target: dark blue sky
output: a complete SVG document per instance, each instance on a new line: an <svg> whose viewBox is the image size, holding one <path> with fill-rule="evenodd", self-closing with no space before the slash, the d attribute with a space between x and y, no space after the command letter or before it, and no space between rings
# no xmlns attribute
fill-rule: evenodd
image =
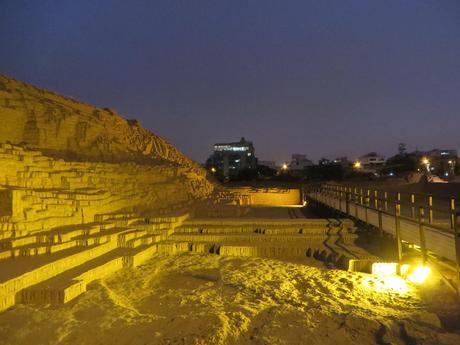
<svg viewBox="0 0 460 345"><path fill-rule="evenodd" d="M204 161L215 142L233 141L243 136L254 141L259 159L280 161L288 159L291 153L305 153L313 159L346 155L352 158L370 151L377 151L387 155L395 153L399 142L406 142L409 149L438 147L460 149L460 1L388 0L249 1L184 0L120 1L72 0L41 1L0 0L0 72L14 77L102 107L111 107L127 117L139 119L144 126L168 139L186 154L199 161Z"/></svg>

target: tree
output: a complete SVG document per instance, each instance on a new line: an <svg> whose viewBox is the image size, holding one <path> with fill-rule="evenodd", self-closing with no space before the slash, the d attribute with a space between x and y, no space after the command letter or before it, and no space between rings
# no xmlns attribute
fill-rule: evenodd
<svg viewBox="0 0 460 345"><path fill-rule="evenodd" d="M306 169L306 178L313 180L341 180L343 177L345 172L343 168L339 165L331 164L323 164L319 165L311 166Z"/></svg>
<svg viewBox="0 0 460 345"><path fill-rule="evenodd" d="M386 162L384 166L381 171L382 174L395 173L395 174L407 172L412 172L416 171L417 165L417 157L412 154L398 154L389 158Z"/></svg>
<svg viewBox="0 0 460 345"><path fill-rule="evenodd" d="M273 178L275 175L276 177L276 170L264 165L258 165L257 170L258 175L262 177L269 178Z"/></svg>

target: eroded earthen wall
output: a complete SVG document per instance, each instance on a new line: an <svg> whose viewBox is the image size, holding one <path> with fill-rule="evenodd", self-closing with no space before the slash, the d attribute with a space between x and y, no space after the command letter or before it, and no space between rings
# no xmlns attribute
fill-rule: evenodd
<svg viewBox="0 0 460 345"><path fill-rule="evenodd" d="M0 142L10 142L14 144L21 144L58 154L71 159L116 162L124 161L165 160L196 170L201 169L198 165L186 157L164 139L141 127L138 121L125 119L112 110L107 108L100 109L84 103L46 91L16 80L0 75L0 118L2 122L0 128Z"/></svg>

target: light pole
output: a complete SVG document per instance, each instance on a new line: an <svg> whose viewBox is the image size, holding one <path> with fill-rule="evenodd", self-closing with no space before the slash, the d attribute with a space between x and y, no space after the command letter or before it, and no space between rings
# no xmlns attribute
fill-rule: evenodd
<svg viewBox="0 0 460 345"><path fill-rule="evenodd" d="M430 162L428 158L426 157L425 156L422 160L422 162L426 167L428 174L430 171Z"/></svg>

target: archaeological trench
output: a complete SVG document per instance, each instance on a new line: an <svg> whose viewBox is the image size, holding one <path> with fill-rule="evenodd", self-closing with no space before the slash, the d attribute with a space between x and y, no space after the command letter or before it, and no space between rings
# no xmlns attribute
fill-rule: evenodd
<svg viewBox="0 0 460 345"><path fill-rule="evenodd" d="M226 189L215 182L201 166L186 157L167 141L145 129L135 120L125 119L109 108L101 109L24 83L4 76L0 77L0 314L23 305L63 305L83 297L91 283L125 269L135 270L158 255L175 256L190 252L226 257L252 257L302 260L308 257L346 271L352 259L367 258L372 255L356 244L355 224L349 219L305 217L301 207L286 208L282 206L303 206L299 189ZM261 209L273 210L274 216L268 216Z"/></svg>

